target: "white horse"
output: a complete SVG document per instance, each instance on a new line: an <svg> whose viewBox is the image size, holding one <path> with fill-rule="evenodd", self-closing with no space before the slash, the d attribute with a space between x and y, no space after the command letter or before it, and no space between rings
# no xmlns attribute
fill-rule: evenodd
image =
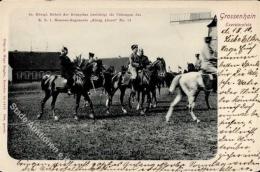
<svg viewBox="0 0 260 172"><path fill-rule="evenodd" d="M200 91L203 90L205 91L205 95L206 101L209 109L210 107L208 102L208 98L210 93L212 89L215 85L213 84L216 84L216 78L212 76L214 75L212 74L204 74L201 72L188 72L190 73L181 74L176 76L173 80L169 89L171 93L178 87L181 89L177 90L177 94L175 98L170 105L169 109L166 116L166 122L168 122L172 114L174 108L177 103L182 99L183 95L186 95L188 98L188 106L192 119L198 123L200 121L195 115L193 111L195 104L196 99Z"/></svg>

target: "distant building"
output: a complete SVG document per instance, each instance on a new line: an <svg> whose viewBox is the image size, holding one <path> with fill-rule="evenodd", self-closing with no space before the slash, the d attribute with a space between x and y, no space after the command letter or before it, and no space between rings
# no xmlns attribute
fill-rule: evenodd
<svg viewBox="0 0 260 172"><path fill-rule="evenodd" d="M12 51L14 52L9 52L9 64L12 68L13 70L12 74L13 82L33 81L37 81L41 79L43 75L48 74L59 74L60 64L59 57L60 53L58 52L28 52Z"/></svg>
<svg viewBox="0 0 260 172"><path fill-rule="evenodd" d="M106 67L106 68L110 66L114 66L116 72L121 71L121 67L125 65L128 65L129 59L128 57L117 57L113 58L102 58L103 63Z"/></svg>
<svg viewBox="0 0 260 172"><path fill-rule="evenodd" d="M12 69L9 74L12 79L13 82L26 82L37 81L41 80L42 76L46 74L60 74L60 62L59 58L60 54L59 52L30 52L14 51L10 51L9 54L9 60L10 70ZM122 65L127 65L128 63L128 58L122 57L118 57L116 58L106 58L102 59L104 65L108 67L113 65L116 71L120 71Z"/></svg>

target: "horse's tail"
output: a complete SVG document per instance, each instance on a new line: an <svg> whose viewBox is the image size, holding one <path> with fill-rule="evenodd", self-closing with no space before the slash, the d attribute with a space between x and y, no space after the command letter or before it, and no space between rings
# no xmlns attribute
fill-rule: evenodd
<svg viewBox="0 0 260 172"><path fill-rule="evenodd" d="M175 76L171 83L169 90L171 93L174 91L179 84L179 81L181 77L181 75L176 75L178 76Z"/></svg>
<svg viewBox="0 0 260 172"><path fill-rule="evenodd" d="M42 78L41 82L41 86L42 90L46 90L44 89L48 88L47 85L46 80L51 76L47 74L48 75L44 75Z"/></svg>

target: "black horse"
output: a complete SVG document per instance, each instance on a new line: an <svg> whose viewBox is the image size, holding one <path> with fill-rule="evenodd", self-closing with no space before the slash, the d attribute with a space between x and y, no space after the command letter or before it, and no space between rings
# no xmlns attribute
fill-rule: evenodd
<svg viewBox="0 0 260 172"><path fill-rule="evenodd" d="M166 66L165 62L163 58L157 58L157 60L150 65L145 69L142 71L142 76L141 78L139 74L137 79L138 81L136 86L134 86L136 92L131 92L128 101L130 108L132 107L132 100L137 91L138 95L138 98L137 96L138 103L137 110L141 109L141 113L144 113L144 109L142 108L144 101L145 96L147 96L148 107L150 107L153 98L156 103L156 85L157 87L159 77L164 77L166 72ZM122 73L120 72L115 75L112 80L113 91L114 93L119 89L121 93L120 94L120 98L121 108L124 114L128 113L127 112L127 111L124 104L124 98L126 89L131 89L134 83L130 81L130 82L123 83L122 80ZM112 102L112 96L111 99L108 99L107 104L111 104ZM142 94L142 100L140 104L140 101L140 94ZM152 97L151 99L151 95L152 93ZM130 74L125 74L128 75Z"/></svg>
<svg viewBox="0 0 260 172"><path fill-rule="evenodd" d="M73 77L74 83L71 89L72 93L76 95L76 102L74 115L74 119L78 120L78 114L77 116L81 96L85 97L85 100L89 102L91 108L91 112L88 116L90 118L94 118L94 112L93 105L88 93L90 89L100 86L104 87L109 94L111 90L111 80L112 76L108 76L108 74L104 74L101 78L103 67L101 60L97 60L89 64L85 59L81 60L81 57L77 57L72 65L75 65L73 73ZM41 102L41 112L37 117L39 120L42 116L44 111L44 106L47 100L52 97L51 107L53 116L56 121L59 119L57 115L55 115L55 103L57 98L60 93L67 93L67 88L66 86L67 80L59 75L44 75L42 79L41 84L42 90L45 92L45 96Z"/></svg>

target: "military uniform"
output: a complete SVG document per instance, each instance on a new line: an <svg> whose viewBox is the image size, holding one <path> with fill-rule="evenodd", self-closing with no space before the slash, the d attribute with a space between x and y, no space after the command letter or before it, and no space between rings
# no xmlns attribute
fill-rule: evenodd
<svg viewBox="0 0 260 172"><path fill-rule="evenodd" d="M66 49L65 47L62 49L66 51L66 52L61 54L60 57L61 72L61 76L65 78L66 80L67 78L67 84L68 88L71 88L73 84L74 81L73 80L74 65L73 64L67 55L67 47ZM70 91L71 90L67 91L70 92Z"/></svg>
<svg viewBox="0 0 260 172"><path fill-rule="evenodd" d="M129 60L130 62L129 66L129 70L131 74L131 79L136 79L137 75L137 73L139 66L139 56L136 54L132 53L130 56Z"/></svg>
<svg viewBox="0 0 260 172"><path fill-rule="evenodd" d="M201 64L201 68L204 72L211 73L217 73L217 55L213 50L211 46L210 40L206 40L206 42L202 50L201 55L202 59ZM206 37L206 39L211 39L207 37Z"/></svg>
<svg viewBox="0 0 260 172"><path fill-rule="evenodd" d="M199 57L200 54L196 54L195 56L196 56L195 68L198 72L201 68L201 59Z"/></svg>
<svg viewBox="0 0 260 172"><path fill-rule="evenodd" d="M141 70L146 68L150 63L150 62L147 56L143 55L142 54L139 58L138 64L139 62L139 68L138 66L137 70Z"/></svg>

